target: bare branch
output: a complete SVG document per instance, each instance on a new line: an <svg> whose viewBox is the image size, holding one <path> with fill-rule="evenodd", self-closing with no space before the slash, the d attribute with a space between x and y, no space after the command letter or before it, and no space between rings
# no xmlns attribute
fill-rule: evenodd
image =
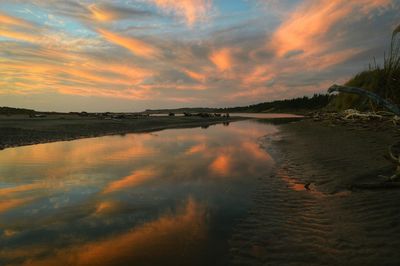
<svg viewBox="0 0 400 266"><path fill-rule="evenodd" d="M380 96L374 93L367 90L361 88L344 86L337 85L335 84L328 89L328 93L337 92L348 93L355 94L368 97L370 99L375 103L380 106L384 107L392 112L397 115L400 115L400 108L396 105L388 100L384 99Z"/></svg>

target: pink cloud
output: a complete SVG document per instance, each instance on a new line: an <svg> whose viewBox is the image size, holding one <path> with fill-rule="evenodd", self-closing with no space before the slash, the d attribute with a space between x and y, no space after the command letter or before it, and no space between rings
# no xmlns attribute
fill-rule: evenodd
<svg viewBox="0 0 400 266"><path fill-rule="evenodd" d="M328 0L320 1L305 1L301 4L291 13L287 17L274 33L268 46L274 50L280 58L292 52L300 51L306 54L313 54L328 50L334 45L336 36L329 36L330 42L325 40L326 36L334 26L340 22L349 21L360 18L360 9L362 12L361 16L379 8L383 8L388 6L393 1L389 0L362 0L356 1L338 0L334 1Z"/></svg>
<svg viewBox="0 0 400 266"><path fill-rule="evenodd" d="M135 55L147 58L152 58L156 57L160 54L160 50L151 44L143 41L139 39L132 37L128 37L117 34L107 30L101 29L96 30L107 40L112 43L116 44L127 49L133 53Z"/></svg>
<svg viewBox="0 0 400 266"><path fill-rule="evenodd" d="M232 51L233 53L232 49L228 48L224 48L214 52L210 55L210 59L215 66L221 71L225 71L230 69L232 68L234 64L233 62Z"/></svg>

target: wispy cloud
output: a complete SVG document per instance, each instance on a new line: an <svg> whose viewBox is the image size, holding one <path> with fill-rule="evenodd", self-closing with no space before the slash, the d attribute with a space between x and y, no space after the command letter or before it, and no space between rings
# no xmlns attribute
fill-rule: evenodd
<svg viewBox="0 0 400 266"><path fill-rule="evenodd" d="M211 0L151 0L163 11L167 13L173 13L179 17L183 17L187 24L187 25L192 26L197 22L206 20L209 18L212 7L212 3Z"/></svg>
<svg viewBox="0 0 400 266"><path fill-rule="evenodd" d="M135 55L144 57L149 58L155 57L160 54L160 51L153 45L145 42L137 38L132 37L128 37L117 34L107 30L102 29L98 29L98 32L107 40L112 43L116 44L125 48L132 52Z"/></svg>
<svg viewBox="0 0 400 266"><path fill-rule="evenodd" d="M0 11L0 22L4 28L5 25L10 26L10 25L15 26L26 28L32 28L32 22L30 22L21 18L18 18L13 16L7 15L7 14Z"/></svg>
<svg viewBox="0 0 400 266"><path fill-rule="evenodd" d="M142 19L148 17L156 15L149 11L132 8L126 7L122 7L103 3L101 4L94 3L87 6L87 7L90 12L93 19L103 22L107 22L124 19Z"/></svg>
<svg viewBox="0 0 400 266"><path fill-rule="evenodd" d="M382 55L393 27L399 23L396 15L400 10L400 3L390 0L330 1L326 0L270 1L237 1L227 4L223 1L199 0L152 0L112 1L35 1L17 1L0 7L0 82L2 98L0 105L13 104L9 99L22 99L23 95L36 95L35 99L46 98L49 93L60 101L67 99L71 100L91 96L99 105L107 99L114 101L133 101L136 110L166 106L226 106L239 105L324 91L329 83L341 82L365 67L373 56ZM32 101L30 108L46 109L46 100ZM95 106L81 106L89 110ZM120 109L122 105L115 104L115 108Z"/></svg>
<svg viewBox="0 0 400 266"><path fill-rule="evenodd" d="M332 48L340 37L339 33L332 31L337 24L354 20L358 20L363 16L378 8L385 8L389 6L391 2L390 0L372 0L348 1L342 0L334 1L322 0L320 1L306 1L303 3L290 14L274 33L269 44L276 52L280 56L288 56L292 53L317 53Z"/></svg>

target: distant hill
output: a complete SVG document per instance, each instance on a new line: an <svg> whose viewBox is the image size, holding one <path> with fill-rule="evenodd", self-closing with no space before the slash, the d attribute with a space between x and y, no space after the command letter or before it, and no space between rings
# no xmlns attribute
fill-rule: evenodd
<svg viewBox="0 0 400 266"><path fill-rule="evenodd" d="M262 112L295 112L308 111L320 109L325 107L331 100L333 96L325 94L314 94L311 98L306 96L297 98L281 100L274 101L261 103L247 106L239 107L227 108L221 109L228 112L253 112L257 113Z"/></svg>
<svg viewBox="0 0 400 266"><path fill-rule="evenodd" d="M204 113L215 112L221 108L208 108L196 107L194 108L185 108L167 109L148 109L144 112L150 114L162 114L171 112L174 113L182 113L186 112L193 113Z"/></svg>
<svg viewBox="0 0 400 266"><path fill-rule="evenodd" d="M188 108L162 109L148 109L143 113L152 114L179 113L238 113L242 112L251 113L274 113L290 112L293 113L303 113L308 111L317 110L326 107L328 104L335 96L324 94L315 94L311 97L306 96L297 98L267 102L260 103L247 106L243 106L224 108L202 108L204 107ZM28 115L38 113L34 110L29 109L6 107L0 107L0 114L7 115L23 114ZM52 112L38 112L41 114L62 114L64 113ZM85 112L77 113L73 112L69 114L88 114Z"/></svg>
<svg viewBox="0 0 400 266"><path fill-rule="evenodd" d="M36 111L29 109L18 108L6 107L0 107L0 114L7 115L20 114L24 114L28 115L30 114L34 114Z"/></svg>
<svg viewBox="0 0 400 266"><path fill-rule="evenodd" d="M276 112L293 112L295 113L320 109L326 107L331 100L335 96L324 94L315 94L311 97L306 96L297 98L267 102L265 102L247 106L232 107L226 108L187 108L169 109L147 110L144 112L149 113L170 113L168 112L176 113L180 113L189 112L187 113L215 112L224 113L222 112L237 113L241 112L252 113L258 113L265 112L269 113Z"/></svg>

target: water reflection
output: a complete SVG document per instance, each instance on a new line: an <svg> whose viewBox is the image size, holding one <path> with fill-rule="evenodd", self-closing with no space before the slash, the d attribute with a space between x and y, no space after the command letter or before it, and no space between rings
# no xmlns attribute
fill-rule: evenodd
<svg viewBox="0 0 400 266"><path fill-rule="evenodd" d="M67 265L110 265L132 263L136 265L157 263L174 258L181 264L187 262L202 264L212 261L224 261L228 246L227 241L230 230L239 217L243 217L252 203L250 199L258 178L269 173L273 162L268 154L257 145L257 138L266 134L272 134L276 129L272 126L249 121L232 123L229 127L219 125L205 129L182 129L161 131L156 134L133 134L37 145L4 150L0 152L0 265L53 265L62 260Z"/></svg>
<svg viewBox="0 0 400 266"><path fill-rule="evenodd" d="M51 255L44 258L37 258L23 264L26 265L59 265L61 261L66 265L138 265L146 264L153 265L164 265L166 260L173 264L177 264L190 263L195 252L202 248L206 235L206 214L202 206L190 198L183 207L174 214L167 213L159 218L127 231L95 241L90 241L86 243L77 243L66 248L52 250Z"/></svg>

